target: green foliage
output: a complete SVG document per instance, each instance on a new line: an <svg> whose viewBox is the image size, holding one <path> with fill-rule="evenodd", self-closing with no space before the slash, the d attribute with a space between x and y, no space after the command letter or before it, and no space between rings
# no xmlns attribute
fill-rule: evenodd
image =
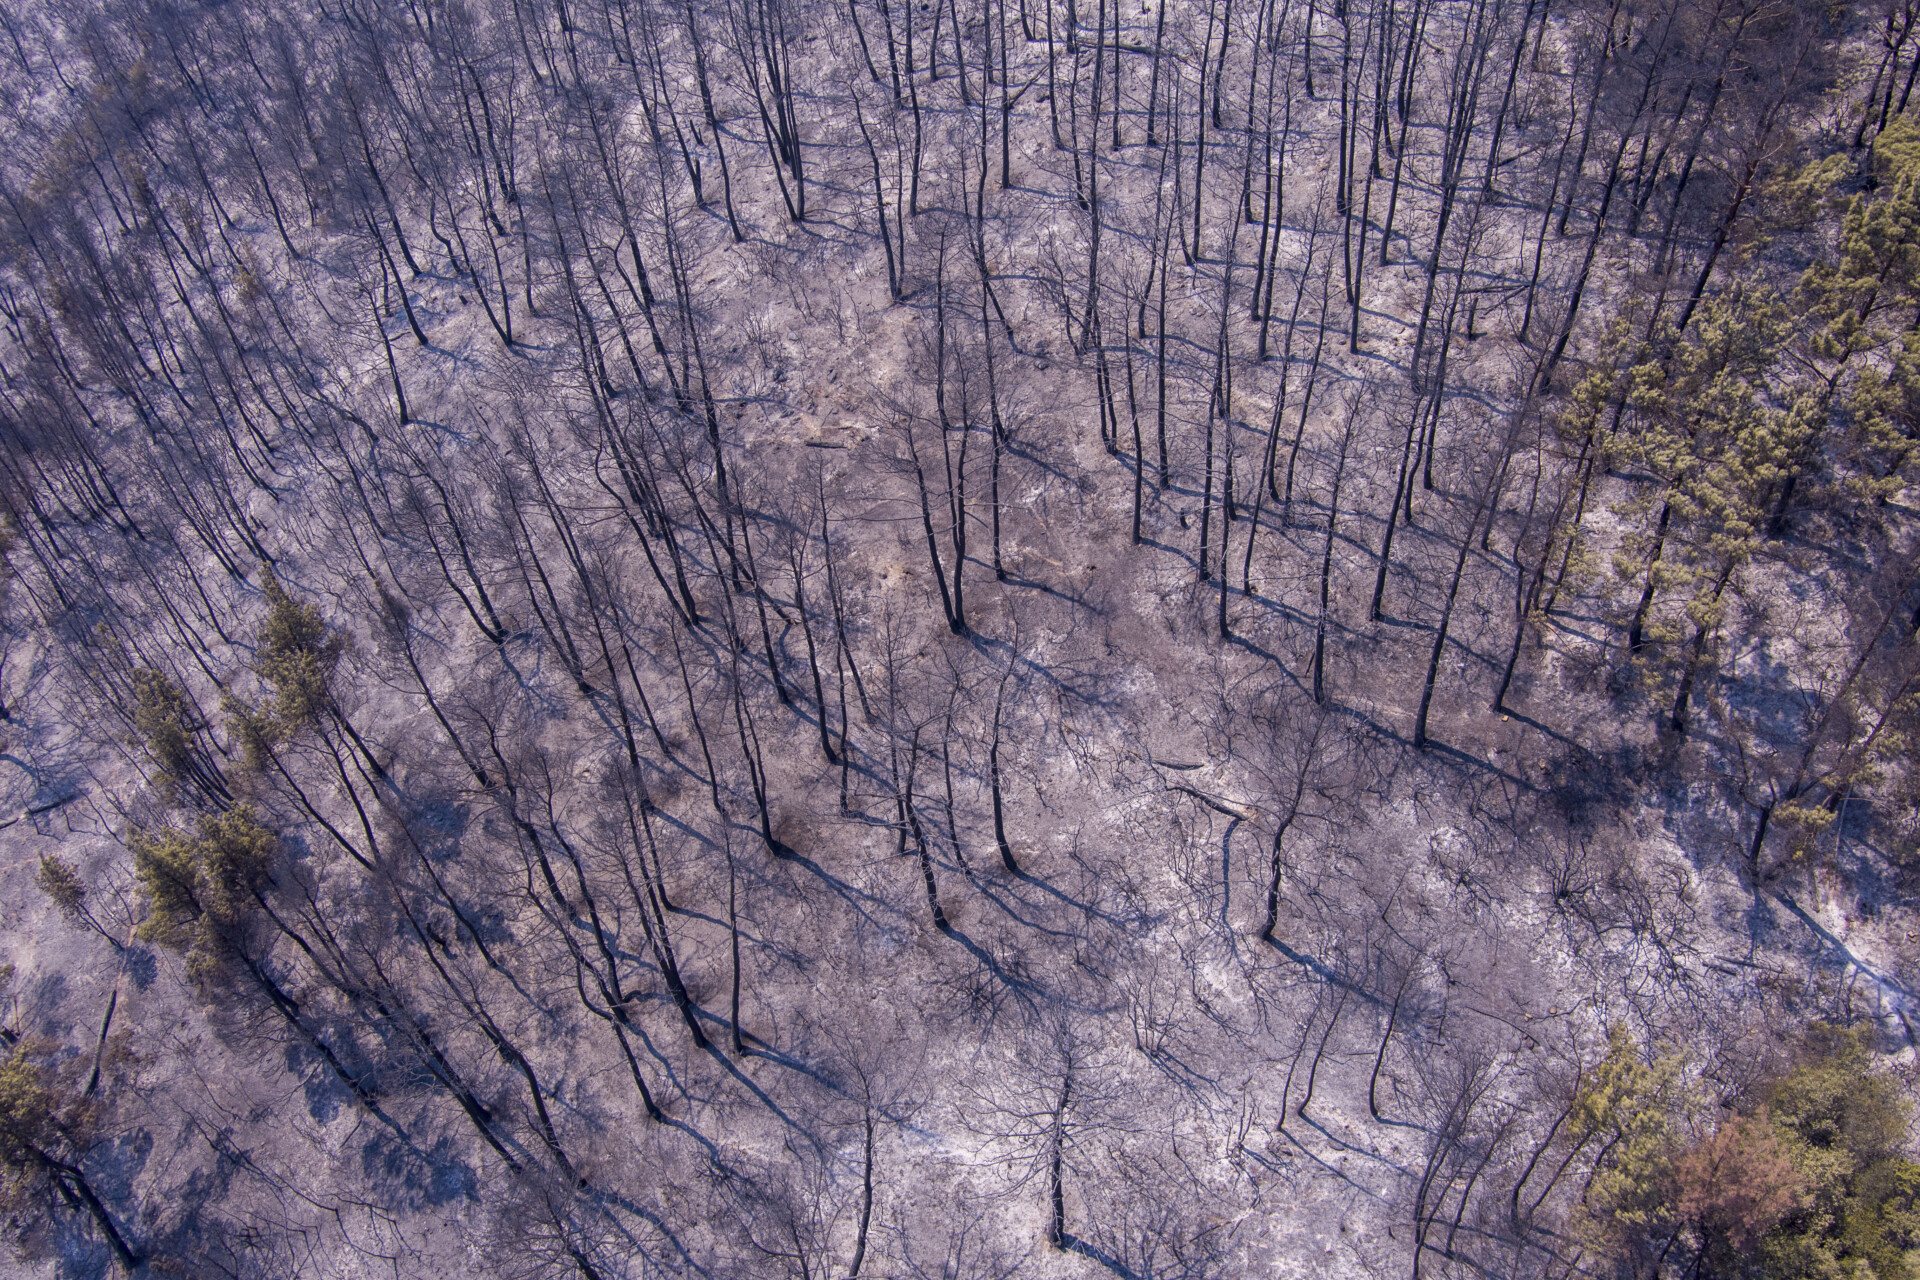
<svg viewBox="0 0 1920 1280"><path fill-rule="evenodd" d="M1903 113L1890 120L1886 128L1876 135L1872 149L1874 173L1882 179L1895 178L1920 172L1920 126L1913 115Z"/></svg>
<svg viewBox="0 0 1920 1280"><path fill-rule="evenodd" d="M1843 152L1836 152L1810 161L1781 176L1770 188L1770 195L1780 203L1780 220L1788 225L1805 226L1817 222L1828 215L1836 198L1835 189L1855 173L1853 157Z"/></svg>
<svg viewBox="0 0 1920 1280"><path fill-rule="evenodd" d="M134 1273L143 1261L129 1246L81 1166L99 1137L101 1110L78 1085L75 1063L60 1053L58 1044L30 1038L19 1042L0 1064L0 1205L23 1208L29 1191L41 1192L41 1204L58 1203L86 1210L111 1244L123 1270ZM20 1216L9 1214L9 1227L20 1226Z"/></svg>
<svg viewBox="0 0 1920 1280"><path fill-rule="evenodd" d="M170 778L179 779L189 767L191 747L190 705L182 691L161 672L141 667L132 673L136 699L134 725L155 765Z"/></svg>
<svg viewBox="0 0 1920 1280"><path fill-rule="evenodd" d="M1743 1260L1751 1257L1755 1246L1782 1218L1805 1204L1808 1183L1764 1108L1756 1114L1732 1117L1680 1154L1674 1162L1673 1201L1681 1222L1692 1224L1698 1233L1704 1273L1737 1273Z"/></svg>
<svg viewBox="0 0 1920 1280"><path fill-rule="evenodd" d="M36 873L36 884L67 919L74 924L89 929L98 934L117 950L123 947L124 929L118 936L96 916L88 902L87 886L72 865L54 853L41 856Z"/></svg>
<svg viewBox="0 0 1920 1280"><path fill-rule="evenodd" d="M1847 423L1846 445L1854 464L1841 479L1842 489L1858 503L1877 503L1894 497L1905 484L1904 473L1912 458L1914 438L1920 434L1920 331L1906 331L1888 343L1882 351L1882 362L1856 365L1845 389L1844 407Z"/></svg>
<svg viewBox="0 0 1920 1280"><path fill-rule="evenodd" d="M1614 559L1621 580L1646 583L1654 596L1680 594L1680 607L1636 615L1647 639L1668 642L1716 632L1732 599L1725 590L1733 574L1750 561L1791 502L1816 501L1846 520L1878 521L1884 504L1906 486L1920 435L1920 127L1902 117L1878 137L1866 188L1847 198L1834 194L1858 169L1850 152L1818 156L1774 184L1775 203L1831 240L1788 296L1755 282L1756 272L1699 306L1683 333L1655 326L1636 347L1617 324L1597 372L1575 391L1569 415L1600 435L1609 459L1652 479L1622 509L1630 529Z"/></svg>
<svg viewBox="0 0 1920 1280"><path fill-rule="evenodd" d="M53 1138L54 1122L53 1093L49 1085L46 1068L34 1061L24 1044L0 1063L0 1150L8 1166L16 1167L22 1163L22 1147L46 1145Z"/></svg>
<svg viewBox="0 0 1920 1280"><path fill-rule="evenodd" d="M193 841L173 828L163 827L155 831L136 833L128 841L134 855L136 877L149 903L150 913L135 935L142 940L182 950L192 942L195 927L203 913L199 898L199 877Z"/></svg>
<svg viewBox="0 0 1920 1280"><path fill-rule="evenodd" d="M316 607L293 600L270 569L262 569L262 587L270 608L258 634L253 670L274 692L265 706L258 706L231 691L223 699L227 730L240 747L245 766L256 771L264 764L271 747L313 722L331 703L330 679L346 644L345 637L330 632Z"/></svg>
<svg viewBox="0 0 1920 1280"><path fill-rule="evenodd" d="M51 1064L55 1045L32 1039L21 1041L4 1060L0 1060L0 1177L7 1192L18 1192L26 1180L47 1173L49 1158L56 1160L86 1143L95 1122L94 1110L67 1088Z"/></svg>
<svg viewBox="0 0 1920 1280"><path fill-rule="evenodd" d="M1920 130L1910 118L1900 117L1878 136L1874 149L1872 187L1851 199L1840 225L1833 260L1810 266L1800 281L1797 299L1808 324L1807 359L1817 369L1826 401L1831 459L1841 491L1857 501L1880 503L1899 491L1920 420L1920 259Z"/></svg>
<svg viewBox="0 0 1920 1280"><path fill-rule="evenodd" d="M1770 490L1786 475L1789 462L1806 436L1808 408L1795 401L1783 406L1775 403L1774 367L1791 324L1785 305L1772 293L1749 291L1706 304L1668 360L1638 365L1629 399L1634 427L1614 440L1615 447L1667 482L1666 498L1680 527L1693 533L1702 557L1721 561L1750 554Z"/></svg>
<svg viewBox="0 0 1920 1280"><path fill-rule="evenodd" d="M36 875L36 884L64 915L78 920L85 906L85 886L72 866L56 855L42 855Z"/></svg>
<svg viewBox="0 0 1920 1280"><path fill-rule="evenodd" d="M240 748L242 768L255 773L264 767L272 746L283 736L280 726L269 711L259 709L237 695L228 692L221 700L228 737Z"/></svg>
<svg viewBox="0 0 1920 1280"><path fill-rule="evenodd" d="M1807 1034L1795 1067L1766 1091L1773 1125L1787 1154L1810 1191L1805 1203L1765 1239L1760 1252L1768 1280L1912 1280L1920 1275L1920 1166L1900 1154L1908 1138L1909 1109L1892 1079L1874 1072L1865 1034L1817 1023Z"/></svg>
<svg viewBox="0 0 1920 1280"><path fill-rule="evenodd" d="M23 1044L0 1063L0 1177L4 1177L4 1191L17 1195L26 1177L39 1171L40 1162L36 1154L57 1137L53 1124L53 1109L44 1069L30 1058Z"/></svg>
<svg viewBox="0 0 1920 1280"><path fill-rule="evenodd" d="M1697 629L1717 628L1726 604L1721 585L1727 573L1748 561L1761 543L1770 506L1788 478L1796 473L1824 415L1818 395L1802 391L1783 396L1778 368L1795 323L1784 301L1771 291L1738 289L1702 305L1684 335L1668 334L1625 369L1620 381L1621 411L1602 431L1607 456L1657 480L1624 513L1643 524L1615 561L1616 572L1629 581L1650 572L1657 592L1683 592L1684 620ZM1655 619L1648 633L1653 640L1682 639L1681 618ZM1665 510L1668 524L1661 539L1654 511Z"/></svg>
<svg viewBox="0 0 1920 1280"><path fill-rule="evenodd" d="M1814 316L1826 322L1815 338L1814 351L1824 359L1839 360L1879 345L1889 336L1879 326L1881 318L1912 297L1920 283L1920 170L1905 169L1875 192L1854 198L1843 221L1837 262L1811 266L1801 281L1802 294L1814 305Z"/></svg>
<svg viewBox="0 0 1920 1280"><path fill-rule="evenodd" d="M1671 1218L1672 1167L1677 1145L1676 1118L1684 1103L1683 1058L1671 1053L1649 1063L1640 1047L1622 1027L1611 1029L1608 1053L1583 1082L1568 1122L1575 1137L1598 1148L1582 1203L1581 1234L1605 1250L1617 1253L1637 1239L1661 1234Z"/></svg>
<svg viewBox="0 0 1920 1280"><path fill-rule="evenodd" d="M1818 1023L1808 1030L1793 1068L1749 1097L1750 1108L1713 1120L1701 1117L1702 1099L1685 1084L1684 1062L1676 1055L1650 1061L1628 1035L1614 1031L1607 1056L1585 1079L1567 1123L1574 1142L1598 1147L1576 1225L1590 1247L1641 1275L1656 1256L1672 1258L1676 1246L1694 1255L1693 1273L1701 1277L1753 1277L1757 1280L1920 1280L1920 1167L1902 1154L1908 1139L1908 1109L1893 1080L1875 1072L1866 1036Z"/></svg>
<svg viewBox="0 0 1920 1280"><path fill-rule="evenodd" d="M258 823L250 806L243 803L222 815L201 818L195 836L167 826L133 834L128 841L134 855L135 873L151 909L136 935L143 940L187 953L208 954L216 940L247 917L257 892L268 882L276 841L272 833Z"/></svg>
<svg viewBox="0 0 1920 1280"><path fill-rule="evenodd" d="M345 643L342 637L330 634L316 607L292 600L270 569L262 569L262 589L269 603L269 613L258 634L254 671L276 691L272 715L280 728L288 732L312 720L326 705L329 697L328 682Z"/></svg>
<svg viewBox="0 0 1920 1280"><path fill-rule="evenodd" d="M1823 805L1794 800L1780 802L1774 807L1772 825L1786 837L1789 848L1796 857L1809 856L1819 838L1832 824L1835 814Z"/></svg>

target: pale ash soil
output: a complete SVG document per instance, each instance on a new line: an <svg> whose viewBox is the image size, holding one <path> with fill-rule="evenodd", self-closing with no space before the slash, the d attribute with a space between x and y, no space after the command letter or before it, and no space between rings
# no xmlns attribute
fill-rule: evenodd
<svg viewBox="0 0 1920 1280"><path fill-rule="evenodd" d="M828 120L813 229L781 223L761 154L735 191L754 233L742 247L702 223L697 277L730 454L756 516L769 594L792 606L776 545L822 467L850 628L874 717L852 697L852 815L819 748L800 628L772 620L796 706L784 709L743 655L784 861L762 848L728 716L722 583L702 570L703 629L683 632L732 821L714 818L663 610L637 624L670 761L649 762L680 964L717 1050L727 1038L729 866L740 911L746 1057L694 1051L657 982L641 981L646 1066L669 1122L649 1125L602 1024L580 1013L563 952L514 882L513 828L449 755L440 729L374 630L350 513L311 471L250 502L289 588L352 638L335 687L462 887L482 894L524 993L494 978L495 1009L538 1068L574 1163L591 1186L560 1230L554 1186L508 1179L442 1094L399 1085L385 1099L419 1147L409 1152L268 1018L199 1001L177 957L136 943L124 959L56 914L31 883L38 856L55 850L80 866L104 920L133 898L125 831L160 810L142 760L64 668L71 659L44 631L17 641L8 659L0 875L10 1026L90 1052L114 984L125 1121L88 1163L138 1236L188 1262L207 1239L282 1275L533 1275L566 1267L565 1238L637 1274L797 1274L845 1267L860 1195L864 1098L878 1117L870 1275L1369 1275L1405 1265L1415 1189L1441 1164L1454 1197L1428 1227L1455 1249L1502 1257L1501 1195L1459 1192L1477 1162L1499 1192L1557 1112L1573 1067L1620 1022L1651 1043L1686 1037L1699 1062L1762 1063L1795 1016L1853 1014L1912 1044L1911 904L1852 896L1867 879L1813 871L1754 887L1738 871L1753 819L1727 788L1723 744L1701 731L1682 771L1645 717L1618 713L1622 603L1605 567L1628 482L1610 479L1587 508L1594 571L1526 650L1507 717L1486 710L1510 634L1509 521L1469 560L1426 752L1408 746L1438 591L1451 567L1466 479L1524 374L1501 310L1457 353L1437 485L1398 540L1383 621L1365 621L1392 467L1347 476L1333 549L1328 759L1290 831L1277 946L1257 940L1291 734L1313 714L1306 681L1334 454L1351 400L1385 370L1356 427L1350 459L1392 458L1410 406L1404 371L1423 278L1403 251L1370 281L1360 356L1331 334L1285 528L1266 510L1250 600L1237 590L1247 521L1234 524L1233 642L1213 635L1214 584L1196 582L1198 426L1205 419L1220 262L1175 271L1175 483L1148 487L1142 547L1129 546L1132 469L1100 449L1091 364L1073 353L1043 286L1012 270L1025 245L1085 237L1043 125L1031 129L990 250L1022 351L999 354L1012 444L1003 481L1005 584L993 581L981 474L973 474L967 639L942 625L893 408L925 405L931 233L916 225L914 295L890 307L876 245L845 230L868 212L864 153ZM620 757L608 706L580 698L519 601L502 598L511 638L496 651L418 566L411 601L430 683L511 704L517 754L546 756L559 828L587 834L609 818L605 772ZM506 360L464 282L428 275L413 294L434 348L404 351L417 432L457 466L502 429L509 399L579 406L557 304L528 326L530 350ZM950 744L958 847L947 844L940 759L924 745L915 789L952 935L933 929L913 856L899 857L888 761L913 723ZM559 411L532 414L554 480L642 597L654 589ZM1768 621L1769 646L1834 647L1827 583L1789 577L1743 584L1739 608ZM1238 300L1233 413L1242 465L1261 448L1279 360L1258 366ZM1012 662L1002 765L1017 875L999 867L985 810L986 716ZM379 343L305 316L349 402L385 395ZM1048 1157L1062 1062L1075 1082L1061 1138L1068 1251L1046 1246ZM101 1274L108 1260L76 1218L52 1261L14 1264L24 1276ZM1117 163L1114 227L1150 220L1152 159ZM524 1109L515 1078L468 1033L465 1061L505 1115ZM238 638L250 635L258 591L213 572ZM1458 1153L1436 1144L1463 1094L1481 1126ZM344 873L311 832L286 837L323 882ZM350 292L323 256L285 294ZM1494 204L1495 236L1517 252L1530 217ZM1723 660L1729 685L1776 659L1760 645ZM1308 210L1320 175L1303 155L1289 209ZM1238 168L1214 165L1208 199L1231 204ZM807 589L817 613L828 589L814 537ZM1401 222L1420 243L1432 211L1415 199ZM744 593L732 598L751 651L758 623ZM128 616L158 628L158 609L129 591ZM270 229L246 232L263 260L278 252Z"/></svg>

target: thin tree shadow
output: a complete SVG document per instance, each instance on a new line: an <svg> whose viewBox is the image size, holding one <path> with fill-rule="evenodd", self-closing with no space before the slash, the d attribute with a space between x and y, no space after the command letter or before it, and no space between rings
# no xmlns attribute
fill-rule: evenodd
<svg viewBox="0 0 1920 1280"><path fill-rule="evenodd" d="M1378 1199L1378 1194L1371 1189L1354 1180L1346 1171L1332 1164L1318 1154L1311 1150L1297 1137L1285 1128L1277 1130L1280 1137L1290 1144L1306 1159L1316 1165L1330 1175L1371 1198Z"/></svg>
<svg viewBox="0 0 1920 1280"><path fill-rule="evenodd" d="M881 922L869 913L868 906L885 907L885 900L875 895L864 892L833 875L815 861L782 842L775 840L777 848L783 851L777 855L782 863L804 869L833 891L866 921L877 926Z"/></svg>
<svg viewBox="0 0 1920 1280"><path fill-rule="evenodd" d="M1377 1162L1403 1176L1414 1176L1411 1170L1402 1167L1378 1152L1366 1147L1349 1141L1335 1134L1320 1121L1309 1115L1301 1115L1297 1110L1294 1117L1321 1134L1328 1142L1341 1151L1352 1153ZM1416 1125L1406 1125L1402 1122L1396 1122L1410 1128L1421 1129Z"/></svg>
<svg viewBox="0 0 1920 1280"><path fill-rule="evenodd" d="M593 1199L602 1203L615 1205L646 1222L668 1241L690 1269L702 1275L710 1274L680 1240L669 1224L651 1210L609 1188L594 1186Z"/></svg>
<svg viewBox="0 0 1920 1280"><path fill-rule="evenodd" d="M1070 931L1052 928L1042 924L1037 920L1028 919L1017 912L1007 899L998 894L989 886L980 882L977 877L970 877L981 895L998 908L1011 920L1045 936L1063 939L1076 939L1080 936ZM1020 902L1017 898L1011 902Z"/></svg>
<svg viewBox="0 0 1920 1280"><path fill-rule="evenodd" d="M818 1142L809 1131L790 1116L763 1090L720 1048L710 1042L705 1050L723 1069L751 1093L774 1115L817 1148Z"/></svg>
<svg viewBox="0 0 1920 1280"><path fill-rule="evenodd" d="M1567 747L1589 762L1594 762L1595 758L1590 750L1580 743L1551 728L1508 705L1502 707L1501 714L1509 717L1536 730L1544 736Z"/></svg>
<svg viewBox="0 0 1920 1280"><path fill-rule="evenodd" d="M1510 772L1457 748L1430 737L1427 741L1425 749L1436 756L1455 760L1462 765L1500 778L1525 791L1535 792L1541 789L1522 776Z"/></svg>
<svg viewBox="0 0 1920 1280"><path fill-rule="evenodd" d="M1023 869L1010 873L1012 877L1035 887L1088 916L1110 924L1121 924L1120 918L1072 897Z"/></svg>
<svg viewBox="0 0 1920 1280"><path fill-rule="evenodd" d="M1787 893L1773 889L1769 894L1796 917L1822 942L1831 950L1830 960L1835 960L1858 971L1872 982L1883 992L1894 997L1894 1004L1908 1035L1910 1043L1914 1043L1914 1033L1904 1007L1914 1000L1914 991L1902 981L1881 975L1863 963L1845 942L1827 929Z"/></svg>
<svg viewBox="0 0 1920 1280"><path fill-rule="evenodd" d="M1193 555L1176 547L1163 543L1153 538L1143 535L1140 544L1173 556L1184 561L1197 571L1197 561Z"/></svg>
<svg viewBox="0 0 1920 1280"><path fill-rule="evenodd" d="M1034 994L1036 990L1027 980L1006 970L998 960L972 940L964 931L948 922L942 931L948 937L960 943L985 968L1006 987L1024 1000Z"/></svg>
<svg viewBox="0 0 1920 1280"><path fill-rule="evenodd" d="M1255 641L1237 632L1231 632L1227 642L1273 664L1275 668L1292 680L1296 688L1303 688L1299 680L1279 656L1263 647Z"/></svg>
<svg viewBox="0 0 1920 1280"><path fill-rule="evenodd" d="M1269 937L1264 941L1294 963L1306 969L1330 984L1344 990L1377 1007L1384 1004L1379 998L1345 978L1316 957L1295 950L1277 938Z"/></svg>
<svg viewBox="0 0 1920 1280"><path fill-rule="evenodd" d="M1102 615L1100 608L1088 602L1083 598L1063 591L1046 583L1024 577L1009 571L1003 580L1007 585L1035 590L1087 611L1097 617Z"/></svg>
<svg viewBox="0 0 1920 1280"><path fill-rule="evenodd" d="M1078 1253L1098 1263L1125 1280L1138 1280L1136 1274L1119 1261L1092 1244L1069 1232L1063 1232L1060 1246L1062 1250Z"/></svg>

